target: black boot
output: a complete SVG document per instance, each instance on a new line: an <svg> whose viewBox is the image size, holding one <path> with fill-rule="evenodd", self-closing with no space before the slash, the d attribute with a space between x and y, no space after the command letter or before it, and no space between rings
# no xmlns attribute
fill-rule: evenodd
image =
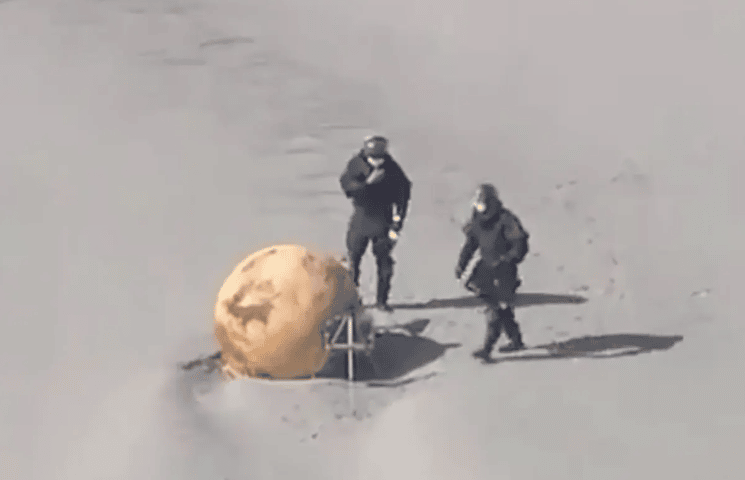
<svg viewBox="0 0 745 480"><path fill-rule="evenodd" d="M382 311L389 313L393 311L392 307L388 306L388 298L391 286L390 285L390 280L385 277L379 278L377 288L377 297L376 308Z"/></svg>
<svg viewBox="0 0 745 480"><path fill-rule="evenodd" d="M472 355L476 358L488 360L495 345L501 333L502 325L501 320L495 311L490 308L489 311L489 317L487 323L487 329L483 347L478 350L473 352Z"/></svg>
<svg viewBox="0 0 745 480"><path fill-rule="evenodd" d="M506 335L507 335L511 342L498 350L502 353L508 353L523 350L525 347L519 326L515 320L514 311L511 307L500 311L500 316L502 317Z"/></svg>

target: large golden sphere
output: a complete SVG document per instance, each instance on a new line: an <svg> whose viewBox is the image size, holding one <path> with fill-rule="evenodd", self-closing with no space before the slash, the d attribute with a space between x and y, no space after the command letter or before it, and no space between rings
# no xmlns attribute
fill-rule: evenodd
<svg viewBox="0 0 745 480"><path fill-rule="evenodd" d="M261 250L249 256L240 263L226 280L219 292L214 313L216 338L221 348L223 364L228 372L236 376L266 376L276 379L289 379L315 375L325 364L329 355L323 336L324 323L345 312L359 309L360 303L359 296L348 270L330 255L314 253L299 245L278 245Z"/></svg>

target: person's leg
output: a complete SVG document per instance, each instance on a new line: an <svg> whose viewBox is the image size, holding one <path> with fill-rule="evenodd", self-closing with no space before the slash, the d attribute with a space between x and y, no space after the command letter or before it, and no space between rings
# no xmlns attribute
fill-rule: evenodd
<svg viewBox="0 0 745 480"><path fill-rule="evenodd" d="M388 305L388 297L390 292L393 273L393 268L395 263L391 255L393 247L392 242L387 238L381 236L373 239L373 253L376 259L378 283L377 284L377 306L389 312L391 309Z"/></svg>
<svg viewBox="0 0 745 480"><path fill-rule="evenodd" d="M523 338L518 324L515 319L515 312L514 308L517 290L522 283L518 276L517 267L510 264L509 268L505 268L495 284L499 292L499 305L498 314L501 319L501 323L506 334L510 341L508 345L502 347L498 350L505 353L520 350L524 348Z"/></svg>
<svg viewBox="0 0 745 480"><path fill-rule="evenodd" d="M487 298L488 307L486 313L487 319L486 331L484 341L482 348L473 352L473 356L477 358L487 359L490 355L501 334L503 327L502 318L499 314L498 306L494 304Z"/></svg>
<svg viewBox="0 0 745 480"><path fill-rule="evenodd" d="M346 244L350 269L355 285L359 287L360 266L362 258L368 246L370 239L365 235L361 233L350 224L346 238Z"/></svg>
<svg viewBox="0 0 745 480"><path fill-rule="evenodd" d="M500 348L499 351L505 353L520 350L525 347L523 341L519 325L515 320L514 308L509 305L505 305L505 308L500 308L499 315L502 319L501 322L506 334L510 341L510 343Z"/></svg>

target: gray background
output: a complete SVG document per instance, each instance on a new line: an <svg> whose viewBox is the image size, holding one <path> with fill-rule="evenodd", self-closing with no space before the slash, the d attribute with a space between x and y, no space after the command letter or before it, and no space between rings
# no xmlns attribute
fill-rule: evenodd
<svg viewBox="0 0 745 480"><path fill-rule="evenodd" d="M745 4L734 1L533 1L301 0L184 2L13 0L0 3L0 140L1 311L0 477L11 479L98 479L339 478L451 478L449 454L460 459L462 477L520 479L743 478L742 305L743 167L745 112ZM478 310L401 311L380 321L396 323L427 316L430 338L464 344L427 366L439 379L406 389L360 392L366 420L340 419L344 395L338 387L243 384L219 385L197 398L174 364L214 350L211 311L221 282L244 256L269 244L291 242L340 252L349 204L338 192L337 175L364 135L376 131L390 136L393 152L415 183L410 218L397 251L393 302L456 297L464 293L451 274L461 238L458 227L477 181L493 181L532 234L532 253L522 268L526 292L584 292L587 304L534 306L517 311L529 343L621 333L685 336L671 350L610 360L540 361L481 366L469 357L484 331ZM363 294L371 296L372 261L364 260Z"/></svg>

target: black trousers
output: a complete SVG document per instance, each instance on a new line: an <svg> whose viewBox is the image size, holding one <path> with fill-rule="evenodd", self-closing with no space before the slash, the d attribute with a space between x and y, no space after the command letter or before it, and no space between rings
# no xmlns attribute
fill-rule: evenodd
<svg viewBox="0 0 745 480"><path fill-rule="evenodd" d="M487 329L484 342L484 349L490 351L494 346L503 332L514 343L522 344L522 337L519 325L515 319L514 305L517 290L521 284L515 264L503 264L496 268L487 266L483 262L479 262L467 282L467 286L484 300L487 305Z"/></svg>
<svg viewBox="0 0 745 480"><path fill-rule="evenodd" d="M359 286L360 263L369 245L372 244L372 251L376 261L378 282L377 283L377 301L384 304L387 302L393 274L394 261L391 255L395 243L389 239L387 229L371 229L359 228L351 223L346 236L346 244L352 274L355 284Z"/></svg>
<svg viewBox="0 0 745 480"><path fill-rule="evenodd" d="M484 350L491 351L501 335L503 331L512 343L522 344L522 335L518 324L515 319L514 306L506 304L502 302L493 302L491 299L485 298L488 306L487 311L487 327L484 342Z"/></svg>

